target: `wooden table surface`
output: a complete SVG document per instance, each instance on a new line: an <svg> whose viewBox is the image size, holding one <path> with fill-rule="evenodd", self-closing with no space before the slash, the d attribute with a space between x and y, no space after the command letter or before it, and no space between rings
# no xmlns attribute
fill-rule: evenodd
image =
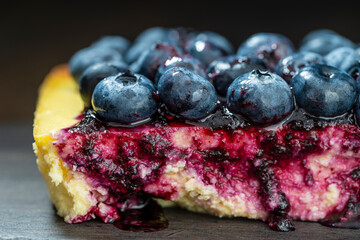
<svg viewBox="0 0 360 240"><path fill-rule="evenodd" d="M0 125L0 239L245 239L249 240L258 239L285 239L289 240L296 239L306 240L311 239L360 239L360 230L336 229L325 227L317 223L301 222L295 222L296 232L285 233L275 232L269 229L265 223L258 221L240 218L232 219L222 219L202 214L197 214L174 208L165 209L165 214L169 221L169 227L162 231L150 233L121 231L111 224L105 224L97 220L72 225L64 223L63 219L57 216L53 207L49 200L46 186L36 166L36 158L32 151L32 123L14 123Z"/></svg>

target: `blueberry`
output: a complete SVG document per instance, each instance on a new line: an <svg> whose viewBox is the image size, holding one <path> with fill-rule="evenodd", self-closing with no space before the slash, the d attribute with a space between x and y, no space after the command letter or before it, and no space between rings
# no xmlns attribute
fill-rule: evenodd
<svg viewBox="0 0 360 240"><path fill-rule="evenodd" d="M357 88L359 92L360 90L360 77L359 79L360 75L360 59L356 59L358 60L354 62L353 65L352 65L347 69L346 70L347 73L356 81L357 85Z"/></svg>
<svg viewBox="0 0 360 240"><path fill-rule="evenodd" d="M219 95L226 98L227 90L231 83L239 76L249 72L255 69L263 70L263 71L267 70L267 69L263 61L259 59L254 57L242 56L236 56L233 55L225 57L213 61L209 66L207 71L209 78L212 82Z"/></svg>
<svg viewBox="0 0 360 240"><path fill-rule="evenodd" d="M191 40L186 48L189 53L196 58L198 58L205 66L209 65L212 61L221 57L226 56L233 53L233 48L231 43L224 37L216 33L207 31L208 32L203 32L199 34Z"/></svg>
<svg viewBox="0 0 360 240"><path fill-rule="evenodd" d="M120 72L126 71L128 67L125 63L121 62L116 63L114 62L110 63L104 62L106 63L100 63L94 64L87 68L83 73L80 78L79 85L79 90L85 106L88 109L91 105L91 97L94 89L97 84L103 79L110 76L115 75Z"/></svg>
<svg viewBox="0 0 360 240"><path fill-rule="evenodd" d="M258 33L252 35L243 42L238 49L237 54L241 56L253 56L263 60L267 66L269 70L273 71L277 63L283 58L291 54L295 51L293 43L285 36L281 34L273 33L266 33L262 32Z"/></svg>
<svg viewBox="0 0 360 240"><path fill-rule="evenodd" d="M291 79L290 84L293 89L298 105L310 114L319 117L334 117L346 113L353 107L357 94L356 83L354 79L348 74L346 72L332 66L321 64L307 66L299 70L299 72Z"/></svg>
<svg viewBox="0 0 360 240"><path fill-rule="evenodd" d="M138 59L143 52L151 48L155 43L162 42L168 42L169 40L169 29L161 27L153 27L145 30L138 35L134 41L133 45L129 48L127 52L126 51L125 59L128 63L132 63Z"/></svg>
<svg viewBox="0 0 360 240"><path fill-rule="evenodd" d="M155 89L151 81L144 76L127 71L106 78L97 84L92 95L92 105L95 112L98 117L106 121L124 123L132 123L146 119L153 115L156 112L158 104L154 97Z"/></svg>
<svg viewBox="0 0 360 240"><path fill-rule="evenodd" d="M199 33L199 32L192 28L179 27L177 28L169 29L168 37L169 39L169 43L179 47L183 52L184 52L188 51L186 49L189 44Z"/></svg>
<svg viewBox="0 0 360 240"><path fill-rule="evenodd" d="M234 52L234 50L233 46L229 40L225 37L215 32L209 31L205 31L203 32L202 32L209 40L222 49L228 54L230 54Z"/></svg>
<svg viewBox="0 0 360 240"><path fill-rule="evenodd" d="M358 89L360 89L360 83L359 79L360 71L360 48L356 49L355 49L348 47L341 47L333 50L325 56L325 59L327 64L338 68L345 71L351 76L352 76L357 83L358 85Z"/></svg>
<svg viewBox="0 0 360 240"><path fill-rule="evenodd" d="M190 55L186 54L186 55L180 57L178 56L171 57L169 58L159 67L155 77L155 86L157 86L157 84L160 78L164 73L164 72L170 68L177 67L183 67L188 69L199 75L204 78L208 77L207 76L203 65L199 60L195 58Z"/></svg>
<svg viewBox="0 0 360 240"><path fill-rule="evenodd" d="M360 95L359 95L356 102L355 109L355 115L357 123L357 124L360 128Z"/></svg>
<svg viewBox="0 0 360 240"><path fill-rule="evenodd" d="M71 58L69 62L70 71L75 80L78 82L80 79L81 74L85 71L85 69L92 65L96 63L105 62L118 62L122 61L122 56L120 53L113 49L105 47L87 47L76 52Z"/></svg>
<svg viewBox="0 0 360 240"><path fill-rule="evenodd" d="M315 52L323 56L327 54L331 51L339 47L348 47L355 48L355 44L351 41L345 37L332 30L328 29L319 29L309 32L302 40L300 46L300 51L308 51Z"/></svg>
<svg viewBox="0 0 360 240"><path fill-rule="evenodd" d="M278 122L291 113L294 108L294 104L292 92L287 83L279 76L268 71L252 70L254 71L242 75L235 79L228 89L227 94L227 106L230 111L241 115L246 119L256 124L266 124Z"/></svg>
<svg viewBox="0 0 360 240"><path fill-rule="evenodd" d="M121 36L104 36L102 37L92 44L92 46L99 47L106 47L114 49L120 53L120 54L124 55L131 44L129 40Z"/></svg>
<svg viewBox="0 0 360 240"><path fill-rule="evenodd" d="M161 77L158 83L158 88L159 96L170 112L186 119L195 120L203 118L209 115L215 108L217 104L217 98L216 91L212 84L206 79L185 68L179 67L175 67L167 70Z"/></svg>
<svg viewBox="0 0 360 240"><path fill-rule="evenodd" d="M305 52L299 52L291 54L284 58L279 61L275 68L275 73L282 77L283 79L289 83L291 78L302 68L308 65L313 64L324 64L325 62L323 58L320 54L309 52L303 51Z"/></svg>
<svg viewBox="0 0 360 240"><path fill-rule="evenodd" d="M324 57L327 65L333 66L335 67L346 71L352 65L360 58L360 54L356 49L348 47L340 47L331 51Z"/></svg>
<svg viewBox="0 0 360 240"><path fill-rule="evenodd" d="M157 43L151 47L151 48L144 52L142 54L134 63L130 65L130 68L133 72L141 74L145 76L151 80L154 80L157 71L160 66L164 64L164 63L168 57L178 56L182 55L181 54L178 49L174 46L168 43Z"/></svg>

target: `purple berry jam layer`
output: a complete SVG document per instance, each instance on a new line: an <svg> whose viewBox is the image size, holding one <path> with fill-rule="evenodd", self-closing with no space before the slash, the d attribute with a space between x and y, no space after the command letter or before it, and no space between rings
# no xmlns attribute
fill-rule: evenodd
<svg viewBox="0 0 360 240"><path fill-rule="evenodd" d="M247 217L266 221L272 229L280 231L290 231L296 229L292 220L319 221L328 226L337 227L360 228L360 129L351 123L307 125L298 121L289 121L274 129L249 126L230 128L217 128L206 126L196 126L176 121L163 122L153 121L131 128L106 125L91 114L84 114L77 125L62 130L57 136L54 145L61 159L70 170L84 175L88 184L94 189L103 190L90 190L95 202L87 215L69 220L69 222L81 222L97 216L108 222L114 222L124 229L141 229L145 222L138 221L135 227L125 224L129 211L144 209L138 206L148 206L152 209L159 209L158 213L153 216L158 220L144 228L150 231L165 228L168 223L152 198L172 201L177 205L193 211L204 212L223 217Z"/></svg>

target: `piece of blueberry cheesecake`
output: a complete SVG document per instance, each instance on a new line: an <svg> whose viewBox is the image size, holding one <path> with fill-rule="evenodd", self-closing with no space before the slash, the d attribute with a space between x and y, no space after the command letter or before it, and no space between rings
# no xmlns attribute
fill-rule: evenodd
<svg viewBox="0 0 360 240"><path fill-rule="evenodd" d="M318 30L307 34L298 51L288 38L281 34L269 33L254 34L243 42L235 54L231 42L218 33L184 28L170 28L155 27L143 31L132 43L121 36L106 36L74 54L68 64L57 66L50 72L40 87L34 122L34 150L38 158L37 164L48 186L50 198L59 214L67 223L77 223L96 218L125 230L138 231L155 231L167 228L168 222L161 207L174 206L222 217L243 217L262 220L276 231L291 231L295 229L294 220L317 221L330 227L360 228L360 114L359 85L360 52L350 40L330 30ZM344 48L352 54L343 54Z"/></svg>

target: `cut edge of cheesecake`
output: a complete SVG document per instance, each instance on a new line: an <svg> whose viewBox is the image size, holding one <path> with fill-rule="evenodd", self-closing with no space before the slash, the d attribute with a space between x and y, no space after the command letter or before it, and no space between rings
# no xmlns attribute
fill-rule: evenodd
<svg viewBox="0 0 360 240"><path fill-rule="evenodd" d="M38 96L38 100L34 116L33 136L35 141L33 145L34 151L37 157L37 165L49 189L49 196L56 208L59 216L64 217L66 222L72 222L80 216L86 216L91 208L95 203L94 199L89 195L89 187L81 173L70 172L59 157L55 148L52 143L56 140L55 137L61 129L71 126L77 123L76 117L83 111L83 103L79 94L77 85L69 73L67 65L63 64L58 66L51 70L39 88Z"/></svg>

